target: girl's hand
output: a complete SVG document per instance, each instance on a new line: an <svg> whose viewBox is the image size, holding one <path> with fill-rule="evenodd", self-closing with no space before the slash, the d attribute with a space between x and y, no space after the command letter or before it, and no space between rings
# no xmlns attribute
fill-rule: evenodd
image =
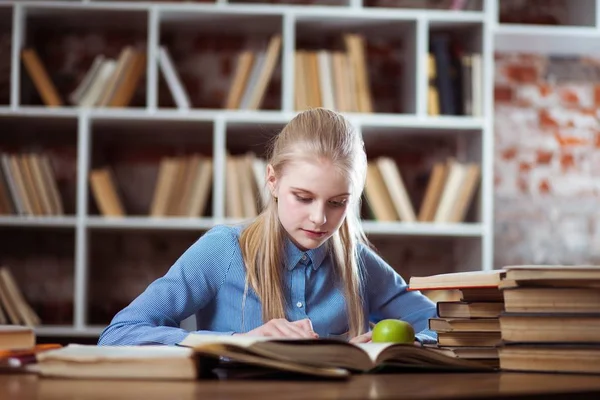
<svg viewBox="0 0 600 400"><path fill-rule="evenodd" d="M355 337L350 340L350 343L366 343L371 342L372 335L372 331L370 331L368 332L363 334Z"/></svg>
<svg viewBox="0 0 600 400"><path fill-rule="evenodd" d="M312 338L310 339L318 338L318 334L313 331L312 324L309 318L291 322L283 319L272 319L263 325L248 332L240 334L241 335L274 337L297 338Z"/></svg>

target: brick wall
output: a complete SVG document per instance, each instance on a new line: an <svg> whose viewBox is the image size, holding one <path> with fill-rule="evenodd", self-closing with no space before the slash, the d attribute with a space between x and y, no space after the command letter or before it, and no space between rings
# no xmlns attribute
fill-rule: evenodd
<svg viewBox="0 0 600 400"><path fill-rule="evenodd" d="M598 71L600 60L583 59L566 63L539 56L511 54L496 54L495 96L495 267L518 263L600 263L600 210L598 206L600 195L600 126L598 122L600 101L600 83L591 72Z"/></svg>

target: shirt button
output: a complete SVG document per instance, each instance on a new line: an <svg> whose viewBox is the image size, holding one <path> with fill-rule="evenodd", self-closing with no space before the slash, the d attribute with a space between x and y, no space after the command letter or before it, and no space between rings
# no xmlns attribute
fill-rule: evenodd
<svg viewBox="0 0 600 400"><path fill-rule="evenodd" d="M303 254L302 256L302 260L305 261L307 260L307 258L306 254Z"/></svg>
<svg viewBox="0 0 600 400"><path fill-rule="evenodd" d="M302 307L302 303L301 302L297 302L297 304L296 304L298 308L301 308Z"/></svg>

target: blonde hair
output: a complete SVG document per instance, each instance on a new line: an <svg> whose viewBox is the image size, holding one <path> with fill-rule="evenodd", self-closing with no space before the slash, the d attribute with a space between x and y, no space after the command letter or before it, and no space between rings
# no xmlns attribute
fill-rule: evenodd
<svg viewBox="0 0 600 400"><path fill-rule="evenodd" d="M360 223L360 211L361 195L365 185L367 162L364 146L359 134L341 114L322 108L314 108L300 113L288 123L274 139L269 164L273 167L276 177L281 176L283 170L289 162L308 157L329 160L349 178L351 185L351 195L346 216L339 230L323 245L328 245L337 274L341 279L345 295L350 337L356 336L364 332L364 318L361 271L359 264L359 243L369 244ZM262 314L264 323L274 318L285 318L285 309L282 278L283 272L285 232L278 219L277 205L274 199L270 199L259 216L241 233L240 245L247 271L245 298L249 284L262 302Z"/></svg>

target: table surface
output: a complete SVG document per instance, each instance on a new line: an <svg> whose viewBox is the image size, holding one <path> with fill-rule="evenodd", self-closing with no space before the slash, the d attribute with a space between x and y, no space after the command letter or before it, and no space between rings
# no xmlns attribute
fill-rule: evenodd
<svg viewBox="0 0 600 400"><path fill-rule="evenodd" d="M0 399L96 399L137 398L218 399L225 398L229 399L242 398L246 400L275 398L296 399L304 398L317 399L360 399L364 398L381 399L385 398L440 399L528 398L552 399L557 398L600 398L600 376L582 375L494 372L496 373L413 373L356 375L345 381L328 381L291 379L283 380L210 380L206 381L74 380L41 378L32 374L0 374Z"/></svg>

